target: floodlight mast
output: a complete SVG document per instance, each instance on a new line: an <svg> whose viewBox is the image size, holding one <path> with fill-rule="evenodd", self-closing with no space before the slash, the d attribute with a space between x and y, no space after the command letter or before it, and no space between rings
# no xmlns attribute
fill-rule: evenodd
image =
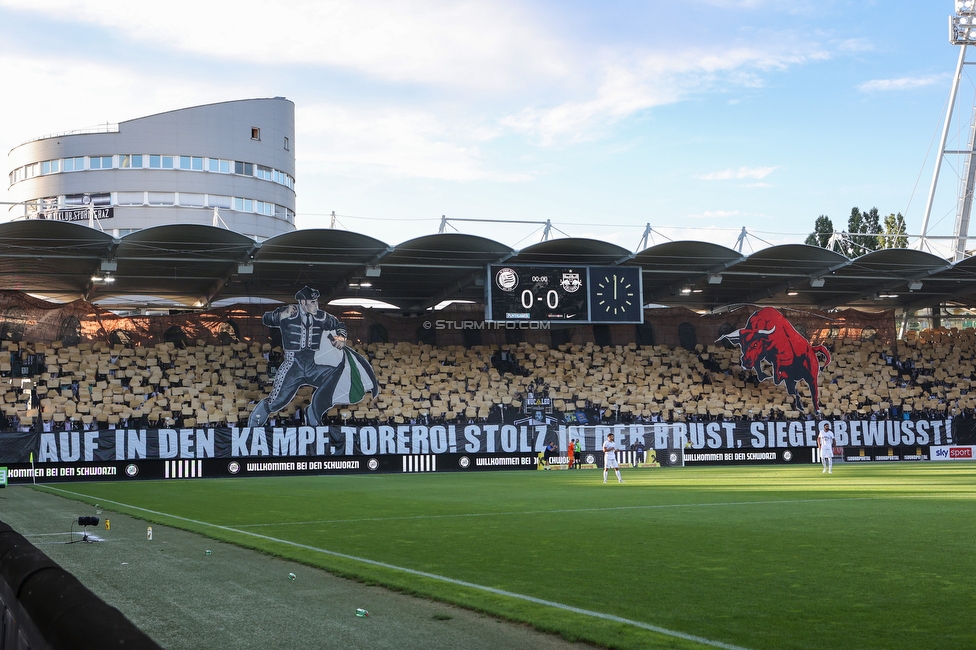
<svg viewBox="0 0 976 650"><path fill-rule="evenodd" d="M964 182L957 205L957 214L953 237L955 244L953 256L954 261L960 261L965 255L974 191L976 187L976 104L970 122L968 148L962 151L949 151L946 147L952 115L964 66L974 64L965 60L968 45L976 45L976 0L955 0L955 14L949 17L949 39L951 44L960 46L960 51L948 104L940 142L940 151L936 162L929 194L927 200L918 247L921 251L927 248L927 232L937 186L943 160L947 154L958 154L966 156L963 176Z"/></svg>

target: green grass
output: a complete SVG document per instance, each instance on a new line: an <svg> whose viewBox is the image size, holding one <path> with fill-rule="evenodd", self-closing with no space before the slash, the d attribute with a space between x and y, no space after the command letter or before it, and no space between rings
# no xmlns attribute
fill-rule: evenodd
<svg viewBox="0 0 976 650"><path fill-rule="evenodd" d="M838 466L832 476L823 476L819 466L623 470L627 483L603 485L597 472L510 472L95 483L53 486L81 494L91 503L111 501L196 520L201 524L113 504L111 508L157 523L176 526L394 588L448 601L609 647L694 647L698 644L654 632L289 545L279 539L626 618L723 643L753 648L976 648L976 633L967 611L975 599L976 465L967 463ZM206 523L265 535L262 539Z"/></svg>

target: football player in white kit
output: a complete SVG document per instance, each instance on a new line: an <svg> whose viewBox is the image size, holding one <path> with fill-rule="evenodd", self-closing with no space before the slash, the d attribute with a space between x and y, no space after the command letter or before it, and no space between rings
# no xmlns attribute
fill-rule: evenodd
<svg viewBox="0 0 976 650"><path fill-rule="evenodd" d="M825 422L821 431L818 436L818 446L820 453L823 466L823 473L832 473L832 466L834 439L834 434L831 429L830 422Z"/></svg>
<svg viewBox="0 0 976 650"><path fill-rule="evenodd" d="M612 467L616 474L619 483L624 483L619 470L619 466L616 454L616 446L614 440L614 434L609 433L607 438L603 444L603 450L605 455L603 483L607 483L608 470Z"/></svg>

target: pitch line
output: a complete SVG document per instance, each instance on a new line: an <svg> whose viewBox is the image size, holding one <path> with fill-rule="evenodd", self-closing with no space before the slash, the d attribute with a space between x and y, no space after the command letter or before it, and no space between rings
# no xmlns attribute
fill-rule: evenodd
<svg viewBox="0 0 976 650"><path fill-rule="evenodd" d="M633 626L660 634L726 650L747 650L746 648L685 633L601 612L576 607L527 595L478 584L378 561L248 531L153 510L133 505L106 499L99 499L103 503L107 503L173 519L235 533L340 558L460 586L550 607L573 613ZM47 489L82 498L92 498L87 495L46 485Z"/></svg>
<svg viewBox="0 0 976 650"><path fill-rule="evenodd" d="M241 524L241 528L312 525L319 524L419 520L520 515L535 515L630 510L685 508L725 506L809 503L864 500L870 500L874 497L850 497L831 499L807 499L768 501L726 502L682 504L667 504L626 506L520 511L510 511L479 513L463 513L439 515L426 515L345 519L319 520L292 522Z"/></svg>

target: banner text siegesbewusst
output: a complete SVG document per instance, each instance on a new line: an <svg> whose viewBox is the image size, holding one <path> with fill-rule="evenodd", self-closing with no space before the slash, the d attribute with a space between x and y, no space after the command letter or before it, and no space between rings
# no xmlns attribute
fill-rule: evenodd
<svg viewBox="0 0 976 650"><path fill-rule="evenodd" d="M443 425L318 426L234 428L136 429L18 434L0 437L0 462L27 462L31 452L38 463L174 459L346 456L368 456L392 454L452 454L539 453L552 441L557 451L565 451L569 441L579 439L583 451L599 451L608 434L613 432L618 448L628 448L639 441L648 449L735 450L816 447L818 424L812 420L757 422L660 423L587 427L483 424ZM836 446L849 447L916 446L976 443L976 428L967 421L954 422L950 419L897 421L833 420Z"/></svg>

